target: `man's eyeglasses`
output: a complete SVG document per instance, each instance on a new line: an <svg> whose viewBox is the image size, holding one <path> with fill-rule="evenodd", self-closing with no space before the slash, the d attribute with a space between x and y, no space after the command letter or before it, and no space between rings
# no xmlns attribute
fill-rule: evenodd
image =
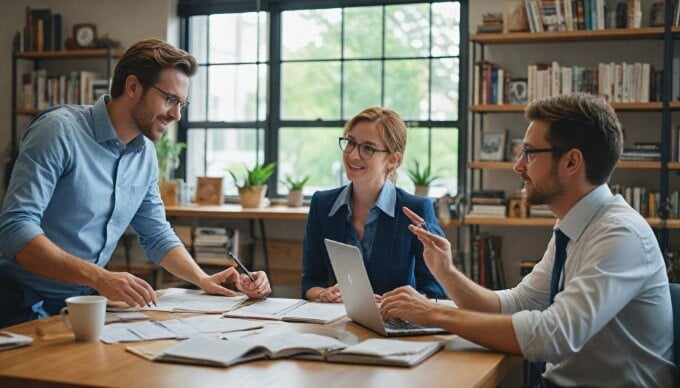
<svg viewBox="0 0 680 388"><path fill-rule="evenodd" d="M346 153L351 153L358 145L358 152L361 159L367 160L371 158L375 152L389 152L389 150L384 149L380 149L368 143L358 143L352 139L344 137L339 137L339 145L341 150Z"/></svg>
<svg viewBox="0 0 680 388"><path fill-rule="evenodd" d="M533 154L549 152L562 152L566 151L562 148L557 147L537 149L530 149L522 146L521 152L519 157L523 159L525 164L531 163L534 159Z"/></svg>
<svg viewBox="0 0 680 388"><path fill-rule="evenodd" d="M184 111L190 104L188 100L183 100L185 101L180 100L177 96L167 92L152 84L149 85L149 86L164 94L166 98L165 105L166 109L174 109L175 106L179 105L180 111Z"/></svg>

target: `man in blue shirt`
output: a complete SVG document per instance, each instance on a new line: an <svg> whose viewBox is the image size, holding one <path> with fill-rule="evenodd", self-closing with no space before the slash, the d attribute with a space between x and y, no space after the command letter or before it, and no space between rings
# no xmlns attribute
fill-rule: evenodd
<svg viewBox="0 0 680 388"><path fill-rule="evenodd" d="M621 154L623 142L621 126L612 107L601 98L583 94L570 94L533 101L524 112L531 122L524 137L522 153L513 168L522 179L527 203L533 205L546 204L558 218L551 241L542 259L516 288L493 292L475 283L451 265L451 248L448 241L423 229L421 217L405 209L414 224L408 227L426 247L423 256L427 265L459 308L447 308L429 302L412 289L403 287L384 295L381 311L386 318L402 318L418 323L438 326L491 349L523 356L531 361L544 362L541 384L545 386L613 386L670 387L673 383L673 321L666 267L653 231L641 215L629 206L620 195L613 196L606 184Z"/></svg>
<svg viewBox="0 0 680 388"><path fill-rule="evenodd" d="M188 104L189 77L195 73L197 64L191 55L160 40L150 39L134 43L119 61L114 72L110 95L103 96L92 106L59 106L48 109L34 118L23 133L20 149L0 217L0 327L59 313L66 297L96 293L115 301L122 301L131 306L142 306L155 302L155 293L147 282L129 273L104 270L119 239L129 224L137 234L141 244L153 262L211 294L233 295L233 291L222 286L228 280L233 281L237 288L252 297L271 292L266 274L256 271L254 283L231 268L210 276L200 269L166 221L157 183L158 169L153 141L161 137L167 125L180 119L182 111Z"/></svg>

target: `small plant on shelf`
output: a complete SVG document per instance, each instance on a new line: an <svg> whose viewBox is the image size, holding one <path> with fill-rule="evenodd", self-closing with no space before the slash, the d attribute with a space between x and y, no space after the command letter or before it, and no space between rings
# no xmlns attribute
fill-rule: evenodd
<svg viewBox="0 0 680 388"><path fill-rule="evenodd" d="M419 162L416 160L414 160L414 166L406 170L407 174L415 186L415 195L427 196L428 194L430 184L435 180L439 178L439 176L432 173L431 168L429 164L421 170Z"/></svg>
<svg viewBox="0 0 680 388"><path fill-rule="evenodd" d="M302 206L304 197L303 193L303 189L306 184L310 178L309 174L303 177L298 179L287 175L282 183L288 188L288 206L293 207L298 207Z"/></svg>
<svg viewBox="0 0 680 388"><path fill-rule="evenodd" d="M254 168L250 169L246 168L246 173L244 178L237 178L235 171L230 170L228 172L234 180L234 183L238 189L240 200L243 207L255 208L260 207L263 202L267 187L266 183L273 173L276 166L275 162L264 165L256 164Z"/></svg>

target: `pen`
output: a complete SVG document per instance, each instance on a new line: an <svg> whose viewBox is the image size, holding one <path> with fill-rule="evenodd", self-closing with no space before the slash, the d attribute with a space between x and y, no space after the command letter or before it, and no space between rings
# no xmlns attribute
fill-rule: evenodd
<svg viewBox="0 0 680 388"><path fill-rule="evenodd" d="M255 280L252 275L252 274L245 266L237 256L235 255L230 251L227 251L228 255L236 262L238 266L249 278L252 282L255 282ZM263 300L267 300L267 298L264 294L260 292L259 294L260 296Z"/></svg>

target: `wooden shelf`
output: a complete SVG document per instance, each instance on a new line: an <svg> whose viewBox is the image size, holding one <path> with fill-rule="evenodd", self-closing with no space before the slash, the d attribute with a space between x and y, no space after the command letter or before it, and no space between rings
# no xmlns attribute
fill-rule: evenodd
<svg viewBox="0 0 680 388"><path fill-rule="evenodd" d="M508 104L502 105L493 105L490 104L486 105L472 105L468 107L468 110L472 112L489 113L498 113L523 112L527 105L512 105ZM661 111L663 107L662 102L650 102L648 103L611 103L611 106L617 111ZM680 110L680 101L674 101L669 103L670 108L673 110Z"/></svg>
<svg viewBox="0 0 680 388"><path fill-rule="evenodd" d="M626 40L641 40L662 39L664 34L664 27L643 27L645 28L629 29L587 30L571 31L560 31L538 32L534 33L528 32L477 34L471 35L470 40L477 43L498 45L524 43L547 43L580 42L603 41ZM671 28L672 32L676 33L680 32L680 26L675 26Z"/></svg>
<svg viewBox="0 0 680 388"><path fill-rule="evenodd" d="M31 108L18 108L14 110L14 113L20 115L35 115L41 112L42 111L41 109Z"/></svg>
<svg viewBox="0 0 680 388"><path fill-rule="evenodd" d="M478 217L466 217L463 223L470 225L502 226L540 226L553 227L556 221L556 218L541 218L537 217L521 218L514 218L508 217L504 218ZM671 219L666 221L666 227L669 229L680 229L680 219ZM661 223L660 218L647 218L646 221L653 227L659 227Z"/></svg>
<svg viewBox="0 0 680 388"><path fill-rule="evenodd" d="M516 162L497 162L477 161L468 162L468 167L473 169L494 170L511 170ZM623 169L660 169L660 162L656 161L619 161L616 168ZM669 162L667 167L671 170L680 170L680 162Z"/></svg>
<svg viewBox="0 0 680 388"><path fill-rule="evenodd" d="M107 49L84 49L82 50L70 50L50 51L34 52L36 51L22 52L16 52L15 55L17 58L32 59L75 59L98 58L107 57L109 52ZM123 50L112 50L111 53L112 57L117 58L121 58L124 52Z"/></svg>

